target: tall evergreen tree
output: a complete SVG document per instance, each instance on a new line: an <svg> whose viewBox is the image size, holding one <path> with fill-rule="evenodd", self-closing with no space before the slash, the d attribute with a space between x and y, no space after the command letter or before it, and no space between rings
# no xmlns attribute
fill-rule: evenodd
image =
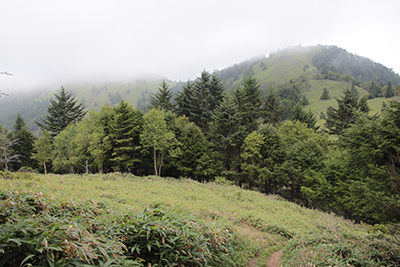
<svg viewBox="0 0 400 267"><path fill-rule="evenodd" d="M176 103L175 108L175 113L179 116L185 116L190 119L191 108L191 104L193 101L193 88L194 84L192 81L188 80L183 86L183 90L176 95L175 99Z"/></svg>
<svg viewBox="0 0 400 267"><path fill-rule="evenodd" d="M385 98L389 98L394 96L394 93L392 84L389 80L388 82L385 93Z"/></svg>
<svg viewBox="0 0 400 267"><path fill-rule="evenodd" d="M84 117L86 113L82 104L78 104L74 97L73 98L71 93L66 91L64 87L62 87L58 94L55 94L55 99L50 99L50 105L47 109L48 113L42 121L43 122L36 122L36 124L43 129L51 133L52 137L56 136L58 134L70 124L70 123L80 121Z"/></svg>
<svg viewBox="0 0 400 267"><path fill-rule="evenodd" d="M300 103L297 103L293 110L292 117L291 121L292 120L294 122L299 121L303 123L307 124L307 127L312 129L316 130L320 127L318 126L316 126L317 120L316 116L315 115L311 110L305 111Z"/></svg>
<svg viewBox="0 0 400 267"><path fill-rule="evenodd" d="M249 76L244 82L243 87L237 88L234 94L234 101L237 106L238 114L240 118L240 124L245 127L246 131L248 134L256 130L259 124L259 119L263 113L261 111L262 103L260 86L257 79L251 76Z"/></svg>
<svg viewBox="0 0 400 267"><path fill-rule="evenodd" d="M222 101L224 96L224 86L221 79L219 78L218 74L214 72L211 76L210 86L209 90L211 95L211 98L210 109L213 114L215 110L219 105Z"/></svg>
<svg viewBox="0 0 400 267"><path fill-rule="evenodd" d="M160 110L164 110L169 111L173 109L173 104L172 106L171 100L173 96L172 90L168 88L170 87L169 86L164 79L160 85L159 90L156 95L151 96L150 101L150 109L155 108L159 108Z"/></svg>
<svg viewBox="0 0 400 267"><path fill-rule="evenodd" d="M322 96L321 94L320 99L321 100L326 100L330 99L329 92L325 87L323 90Z"/></svg>
<svg viewBox="0 0 400 267"><path fill-rule="evenodd" d="M193 92L193 101L191 102L189 119L197 125L204 132L208 132L209 125L212 119L212 113L211 108L212 96L210 92L211 76L209 72L203 71L194 83Z"/></svg>
<svg viewBox="0 0 400 267"><path fill-rule="evenodd" d="M139 137L143 126L143 114L141 111L133 109L128 103L122 100L118 105L114 107L114 114L110 136L112 140L112 157L110 160L114 162L114 170L119 171L131 171L135 168L135 163L140 162L140 141Z"/></svg>
<svg viewBox="0 0 400 267"><path fill-rule="evenodd" d="M351 127L355 123L356 119L356 112L359 112L367 114L370 109L367 103L366 97L359 98L358 93L354 90L350 90L348 89L343 91L343 95L339 98L336 99L337 103L337 108L330 106L327 109L325 118L326 122L325 124L330 134L342 135L344 129Z"/></svg>
<svg viewBox="0 0 400 267"><path fill-rule="evenodd" d="M266 96L266 100L262 108L262 115L264 123L275 125L279 123L282 119L282 116L284 112L284 109L280 102L280 100L275 90L273 89L272 89L268 91Z"/></svg>
<svg viewBox="0 0 400 267"><path fill-rule="evenodd" d="M221 103L215 110L213 117L213 121L211 129L211 138L214 148L220 155L222 162L222 167L224 172L231 171L238 172L239 170L238 165L240 153L240 147L245 136L243 129L244 127L240 125L240 119L238 115L236 106L232 99L226 96Z"/></svg>
<svg viewBox="0 0 400 267"><path fill-rule="evenodd" d="M24 120L18 112L17 118L15 120L14 125L13 138L18 140L11 148L14 154L19 154L19 161L12 163L12 168L15 170L19 170L23 166L34 168L35 164L35 161L31 159L31 156L35 139L34 135L30 132L26 125Z"/></svg>

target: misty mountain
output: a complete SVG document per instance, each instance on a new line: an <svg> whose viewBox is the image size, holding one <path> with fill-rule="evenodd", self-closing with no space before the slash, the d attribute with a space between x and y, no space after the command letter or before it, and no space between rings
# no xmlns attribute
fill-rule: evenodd
<svg viewBox="0 0 400 267"><path fill-rule="evenodd" d="M383 98L386 84L390 81L399 94L400 76L388 68L369 59L352 54L343 49L333 46L319 46L303 47L299 46L280 50L269 54L269 56L258 56L218 71L217 72L227 91L243 84L243 80L250 75L257 78L264 92L272 89L276 90L285 106L289 107L287 116L290 116L290 107L299 102L317 114L325 112L328 105L335 105L334 98L340 96L341 90L349 88L352 83L361 95L369 95L372 86L379 88L374 95L375 99L369 100L373 112L379 112L385 99ZM143 78L126 82L79 83L62 85L79 101L89 110L98 111L104 105L115 105L122 99L130 103L135 108L146 110L151 96L156 93L163 78L159 77L154 78ZM17 95L11 94L7 96L0 97L0 124L10 128L19 112L29 127L36 135L40 132L34 121L40 121L46 114L49 101L61 87ZM184 83L180 81L176 82L165 79L174 93L181 91ZM330 91L331 100L319 100L324 90Z"/></svg>
<svg viewBox="0 0 400 267"><path fill-rule="evenodd" d="M400 85L400 76L391 69L388 68L367 58L352 54L341 48L334 46L320 46L321 50L314 56L311 62L313 66L320 68L329 65L333 66L336 72L343 75L350 75L355 79L364 82L370 82L373 80L379 83L387 84L389 80L394 85Z"/></svg>

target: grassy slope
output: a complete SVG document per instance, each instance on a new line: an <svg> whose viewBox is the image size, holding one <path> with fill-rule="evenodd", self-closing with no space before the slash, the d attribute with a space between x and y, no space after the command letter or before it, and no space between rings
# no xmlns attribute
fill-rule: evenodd
<svg viewBox="0 0 400 267"><path fill-rule="evenodd" d="M90 110L92 109L97 111L103 106L111 103L108 94L114 95L118 92L121 95L122 99L131 104L135 109L137 104L138 99L147 88L148 94L146 94L147 99L151 93L156 93L162 80L163 79L154 79L151 78L147 79L138 79L130 82L96 83L78 83L64 86L66 90L74 93L75 98L80 101L84 98L86 102L85 107ZM42 98L53 98L55 93L60 89L56 87L56 89L49 91L42 95ZM169 84L173 85L173 82L166 82ZM128 88L130 92L127 92Z"/></svg>
<svg viewBox="0 0 400 267"><path fill-rule="evenodd" d="M244 190L234 186L219 185L212 183L202 184L194 181L152 177L142 177L126 176L116 173L105 175L89 175L85 176L73 175L38 175L36 180L8 180L0 179L0 187L4 190L12 190L38 192L43 192L47 197L52 198L57 202L72 200L77 203L87 200L104 201L116 211L129 211L138 212L148 207L163 206L174 212L183 212L212 224L228 226L242 233L257 246L260 257L258 266L265 266L266 260L270 254L286 245L289 240L283 236L292 235L294 240L321 229L327 229L326 225L331 225L358 236L364 236L366 232L364 226L356 226L352 222L314 210L304 208L274 196L266 196L257 192Z"/></svg>
<svg viewBox="0 0 400 267"><path fill-rule="evenodd" d="M253 65L254 75L259 81L263 89L267 89L271 86L282 84L292 79L295 80L304 77L307 79L307 87L302 89L302 93L306 96L310 103L306 108L314 112L319 120L317 125L321 125L325 122L319 118L322 111L325 113L328 106L336 107L337 104L335 98L340 97L343 90L351 87L350 83L341 81L325 80L318 80L314 79L317 73L317 69L310 64L313 57L321 48L316 46L314 47L295 47L285 52L276 54L262 61L267 67L266 71L262 69L259 64ZM390 99L380 98L376 98L367 101L371 109L370 115L381 112L383 102L389 103ZM327 100L319 100L324 88L328 88L331 99ZM360 96L367 95L368 91L356 86ZM304 65L309 65L309 69L305 72L303 71Z"/></svg>

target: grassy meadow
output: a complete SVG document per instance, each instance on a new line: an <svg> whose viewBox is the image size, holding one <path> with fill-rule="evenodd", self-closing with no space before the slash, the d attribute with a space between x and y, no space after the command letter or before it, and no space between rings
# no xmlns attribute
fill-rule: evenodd
<svg viewBox="0 0 400 267"><path fill-rule="evenodd" d="M42 175L34 174L30 179L8 179L0 178L0 191L42 193L45 198L54 203L72 203L76 204L90 202L103 203L112 210L110 217L123 213L139 213L146 209L161 208L169 212L201 222L221 231L231 229L243 244L236 266L247 266L248 262L257 257L257 266L266 266L267 259L275 251L283 249L283 256L280 262L285 266L379 266L383 262L398 262L400 255L399 246L387 232L387 226L357 225L332 214L323 213L317 210L308 209L287 201L277 196L267 196L257 192L242 189L232 185L214 183L201 183L186 179L162 178L152 176L148 177L138 177L129 174L112 173L100 175ZM361 262L368 265L356 265Z"/></svg>

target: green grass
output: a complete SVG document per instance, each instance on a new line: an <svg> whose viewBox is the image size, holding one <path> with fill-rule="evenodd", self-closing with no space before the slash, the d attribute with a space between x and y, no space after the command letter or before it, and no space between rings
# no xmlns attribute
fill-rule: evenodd
<svg viewBox="0 0 400 267"><path fill-rule="evenodd" d="M105 203L116 212L141 212L146 208L163 207L171 212L187 214L198 220L220 227L229 227L249 240L251 245L247 246L248 255L260 255L259 266L265 266L265 261L271 253L290 244L289 249L285 251L284 257L287 261L293 257L300 261L297 257L299 252L309 253L308 248L300 245L310 238L317 239L322 236L336 237L339 232L343 240L347 240L345 236L358 237L361 241L367 234L368 226L355 225L351 222L316 210L308 209L284 200L277 196L267 196L257 192L242 189L232 185L220 185L213 183L202 184L188 179L180 179L151 177L138 177L116 173L102 175L36 175L34 179L0 179L0 188L6 190L37 193L41 192L55 202L71 201L78 204L86 200L92 200ZM247 260L251 260L253 256L249 256ZM333 244L338 244L336 239Z"/></svg>

